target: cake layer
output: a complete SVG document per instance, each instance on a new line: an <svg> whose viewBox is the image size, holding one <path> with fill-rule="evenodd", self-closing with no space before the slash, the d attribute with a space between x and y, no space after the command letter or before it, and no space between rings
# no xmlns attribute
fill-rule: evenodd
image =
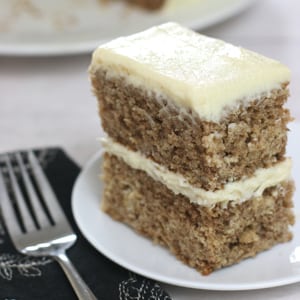
<svg viewBox="0 0 300 300"><path fill-rule="evenodd" d="M276 61L242 48L231 45L222 41L204 36L189 30L175 23L167 23L137 34L117 39L100 47L94 52L90 71L93 76L99 68L109 70L111 75L115 77L114 73L123 75L136 87L148 87L151 91L168 96L174 103L187 109L193 109L203 120L217 122L228 113L237 108L241 102L246 104L256 98L260 97L263 92L268 95L275 89L280 89L281 85L290 82L290 72L287 67Z"/></svg>
<svg viewBox="0 0 300 300"><path fill-rule="evenodd" d="M184 195L176 195L165 186L149 177L145 172L133 169L117 157L105 154L103 167L105 187L104 196L102 200L102 209L112 217L129 225L138 232L165 246L182 261L206 275L216 269L236 263L245 258L254 256L259 252L267 249L278 243L285 242L291 239L292 235L289 231L289 225L294 224L294 217L291 209L292 205L291 198L293 187L292 182L285 181L275 186L267 188L260 197L254 197L242 203L224 208L219 205L209 208L191 203Z"/></svg>
<svg viewBox="0 0 300 300"><path fill-rule="evenodd" d="M115 142L111 138L107 138L102 140L105 151L121 159L132 168L146 172L148 176L168 187L174 194L181 194L187 197L189 201L204 206L211 207L219 203L226 206L229 201L233 205L247 200L252 197L260 197L266 188L276 185L283 181L290 179L291 173L291 160L287 159L267 169L259 169L255 171L254 175L249 178L245 178L239 181L227 183L223 189L214 192L195 187L188 183L186 179L182 175L171 172L163 166L158 164L147 158L139 152L132 151L122 145Z"/></svg>
<svg viewBox="0 0 300 300"><path fill-rule="evenodd" d="M247 106L242 105L219 123L203 121L191 111L182 112L182 108L172 104L172 100L149 92L142 88L137 88L129 83L127 78L121 76L113 78L105 71L99 69L92 77L94 87L99 103L102 125L105 131L116 141L135 151L139 151L152 160L185 177L191 184L207 190L221 189L228 182L236 181L245 176L249 177L259 168L267 168L282 160L284 156L287 137L287 130L286 125L290 118L289 112L283 107L288 95L288 91L285 86L273 91L270 95L255 99Z"/></svg>

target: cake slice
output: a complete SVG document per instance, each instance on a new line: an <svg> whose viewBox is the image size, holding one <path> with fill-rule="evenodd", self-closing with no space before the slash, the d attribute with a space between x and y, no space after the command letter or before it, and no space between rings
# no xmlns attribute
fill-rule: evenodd
<svg viewBox="0 0 300 300"><path fill-rule="evenodd" d="M128 37L120 38L101 46L94 52L90 69L92 85L98 100L102 125L107 134L104 144L105 150L103 172L105 187L102 209L115 219L127 224L140 233L165 246L180 259L204 274L208 274L214 270L240 261L274 245L292 239L288 227L294 223L292 208L293 183L290 177L291 161L285 155L287 136L287 123L291 120L289 111L283 106L287 99L290 74L288 68L276 61L242 48L198 34L174 23L167 23Z"/></svg>

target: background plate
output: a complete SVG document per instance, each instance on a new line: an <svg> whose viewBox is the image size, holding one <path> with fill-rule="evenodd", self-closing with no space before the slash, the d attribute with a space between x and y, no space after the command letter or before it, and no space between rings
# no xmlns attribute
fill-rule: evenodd
<svg viewBox="0 0 300 300"><path fill-rule="evenodd" d="M139 9L129 8L122 3L104 4L99 0L63 0L59 1L47 0L0 0L0 54L11 55L51 55L66 54L90 52L100 44L119 36L131 34L145 29L151 26L168 21L175 21L194 29L199 29L223 20L238 13L247 7L254 0L188 0L184 1L178 0L169 0L165 8L158 12L147 13Z"/></svg>
<svg viewBox="0 0 300 300"><path fill-rule="evenodd" d="M89 242L102 253L113 261L128 269L145 276L162 282L184 287L213 290L242 290L257 289L284 285L300 281L300 208L299 201L300 173L300 158L299 154L300 144L300 124L290 124L291 132L289 133L288 152L293 159L293 176L296 182L295 207L296 223L293 228L294 238L291 242L279 245L258 255L254 258L245 260L238 264L215 272L208 276L202 276L193 269L188 267L180 262L164 248L154 244L149 240L137 234L127 226L113 220L101 211L99 206L102 192L102 186L99 180L101 153L99 153L90 160L79 176L75 184L72 196L72 207L75 219L80 229Z"/></svg>

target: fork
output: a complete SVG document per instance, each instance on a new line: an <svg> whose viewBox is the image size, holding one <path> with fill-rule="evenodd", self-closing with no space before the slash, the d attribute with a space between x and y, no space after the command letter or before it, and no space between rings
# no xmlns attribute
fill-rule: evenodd
<svg viewBox="0 0 300 300"><path fill-rule="evenodd" d="M59 263L70 282L78 298L86 300L97 299L83 280L69 259L66 254L66 250L74 244L77 238L65 216L49 183L37 159L32 151L28 151L26 156L32 172L28 171L21 153L15 153L15 160L11 160L11 156L5 155L4 160L7 171L8 179L6 183L0 168L0 206L2 209L2 215L8 232L17 250L24 254L34 256L49 256L55 259ZM14 170L15 165L12 163L16 163L19 170L20 176L16 175Z"/></svg>

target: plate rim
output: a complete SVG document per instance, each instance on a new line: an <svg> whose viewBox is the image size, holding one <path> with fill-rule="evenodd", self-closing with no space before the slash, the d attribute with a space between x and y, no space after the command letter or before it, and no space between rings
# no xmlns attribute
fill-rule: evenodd
<svg viewBox="0 0 300 300"><path fill-rule="evenodd" d="M150 272L144 270L123 260L101 245L100 248L94 236L86 232L85 231L79 221L77 213L76 200L75 195L79 186L93 167L101 158L104 151L102 149L95 153L87 162L82 169L82 170L77 178L73 187L71 199L71 205L72 211L76 224L83 235L96 250L113 262L129 270L141 275L163 283L179 287L197 289L216 291L238 291L255 290L269 288L278 287L300 282L300 274L283 278L283 279L278 278L274 280L264 281L248 284L244 283L232 284L221 284L202 282L200 281L196 284L187 280L178 280ZM292 127L297 127L300 131L300 123L293 122L297 124ZM280 244L273 247L287 245L288 243ZM121 222L120 225L124 225Z"/></svg>

